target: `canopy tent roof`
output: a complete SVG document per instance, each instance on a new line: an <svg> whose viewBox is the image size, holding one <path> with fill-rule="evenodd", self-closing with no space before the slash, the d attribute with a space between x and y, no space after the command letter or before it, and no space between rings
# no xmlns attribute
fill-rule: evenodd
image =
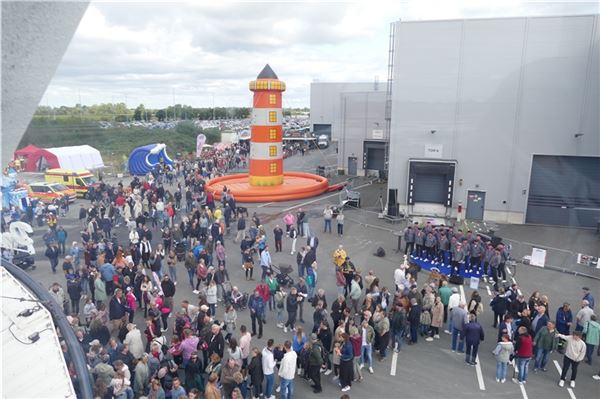
<svg viewBox="0 0 600 399"><path fill-rule="evenodd" d="M79 145L81 146L58 147L46 149L48 151L56 156L60 164L60 168L69 169L94 169L103 168L104 164L100 152L96 149L88 145Z"/></svg>
<svg viewBox="0 0 600 399"><path fill-rule="evenodd" d="M36 146L31 144L14 152L14 159L20 158L24 159L23 169L28 172L42 171L46 168L55 168L60 166L58 159L53 153L45 149Z"/></svg>

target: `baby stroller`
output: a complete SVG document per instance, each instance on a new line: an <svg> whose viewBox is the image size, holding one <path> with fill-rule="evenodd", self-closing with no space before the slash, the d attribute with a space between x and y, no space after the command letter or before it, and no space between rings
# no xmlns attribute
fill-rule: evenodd
<svg viewBox="0 0 600 399"><path fill-rule="evenodd" d="M177 258L178 261L182 261L185 259L186 251L186 247L185 242L181 241L180 241L176 243L175 247L175 251Z"/></svg>
<svg viewBox="0 0 600 399"><path fill-rule="evenodd" d="M288 288L294 284L294 279L288 275L293 272L293 267L288 264L279 264L279 268L273 265L271 267L276 273L276 279L280 287Z"/></svg>

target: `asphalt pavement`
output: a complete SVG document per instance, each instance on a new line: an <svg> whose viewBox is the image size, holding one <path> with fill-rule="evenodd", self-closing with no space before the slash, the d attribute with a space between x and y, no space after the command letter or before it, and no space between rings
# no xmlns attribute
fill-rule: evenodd
<svg viewBox="0 0 600 399"><path fill-rule="evenodd" d="M488 397L493 398L576 398L585 399L598 397L600 384L590 377L600 369L600 358L594 356L594 365L580 364L576 389L559 388L557 365L563 364L561 356L553 354L547 372L533 373L531 364L528 384L523 387L510 382L513 369L509 368L509 378L505 384L495 383L495 359L491 352L495 346L496 330L492 328L492 313L489 307L491 293L487 284L481 283L478 289L483 298L484 312L478 319L485 330L486 338L480 347L478 364L475 368L465 364L464 355L450 352L450 336L442 333L441 339L428 342L420 339L417 345L404 347L398 355L391 354L383 361L374 360L374 375L363 369L365 377L361 383L354 383L349 393L352 398L365 398L369 397L394 398ZM291 241L284 240L282 253L275 253L272 231L276 224L283 226L282 217L285 211L302 207L310 212L310 229L319 237L320 243L317 252L319 267L318 287L326 289L328 303L332 303L335 296L335 278L331 255L339 243L343 245L357 267L363 271L373 270L380 279L382 286L393 287L393 271L402 260L402 253L395 253L398 238L393 233L402 230L403 224L389 224L377 217L377 204L365 203L364 209L346 209L345 236L339 237L335 234L323 233L322 211L325 204L339 204L339 193L329 193L313 199L280 203L248 204L249 213L257 212L269 236L269 243L274 264L285 263L294 265L293 277L297 278L294 255L290 255ZM598 281L527 266L520 265L508 281L516 280L527 298L534 289L550 297L550 313L553 318L564 301L570 302L575 314L582 296L581 287L589 286L596 298L600 299ZM53 274L44 253L42 237L45 229L34 226L37 268L28 272L46 288L56 281L66 286L61 273ZM334 147L323 151L314 151L304 156L297 155L285 161L286 170L314 171L317 165L336 165L336 156ZM239 246L233 242L234 231L225 240L228 269L232 282L245 292L251 293L257 281L246 282L240 262ZM67 243L80 239L81 226L77 220L77 214L81 203L88 205L87 201L78 199L72 206L68 216L59 220L68 233ZM285 334L275 326L274 313L268 312L263 340L253 338L251 346L264 347L268 338L274 338L277 343L292 338L292 333ZM195 302L182 261L178 266L178 282L175 304L184 299ZM354 188L364 194L365 198L377 198L383 185L364 178L355 180ZM342 394L330 376L323 376L323 398L337 398ZM306 381L296 377L295 392L296 398L306 398L314 394ZM312 329L312 307L304 305L305 330ZM238 325L250 326L249 312L243 311L238 314ZM127 234L125 226L115 229L120 242L127 243ZM373 253L380 246L387 250L384 258L376 258ZM423 271L418 277L419 286L428 278ZM142 327L142 313L138 312L135 321ZM472 290L466 285L463 293L468 299ZM224 307L218 306L217 317L222 317ZM260 278L259 267L254 276ZM299 238L298 247L304 243ZM160 236L154 229L154 237Z"/></svg>

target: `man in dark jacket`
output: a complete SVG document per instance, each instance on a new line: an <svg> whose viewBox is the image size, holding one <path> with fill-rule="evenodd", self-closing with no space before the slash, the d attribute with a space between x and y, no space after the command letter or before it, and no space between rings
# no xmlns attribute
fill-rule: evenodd
<svg viewBox="0 0 600 399"><path fill-rule="evenodd" d="M58 265L58 261L59 253L58 247L55 243L51 243L53 244L48 245L46 251L45 250L45 255L49 260L51 267L53 273L56 273L56 269Z"/></svg>
<svg viewBox="0 0 600 399"><path fill-rule="evenodd" d="M553 321L547 321L547 324L539 329L534 338L535 355L534 372L536 372L540 369L543 371L547 371L546 366L550 353L555 349L556 349L557 343L555 324Z"/></svg>
<svg viewBox="0 0 600 399"><path fill-rule="evenodd" d="M476 315L472 314L469 314L469 322L464 327L463 334L465 339L466 347L466 355L465 360L469 365L474 366L478 363L476 361L478 350L479 343L484 340L484 331L480 324L477 322Z"/></svg>
<svg viewBox="0 0 600 399"><path fill-rule="evenodd" d="M253 295L250 299L248 305L250 310L252 325L252 336L256 336L256 322L258 322L259 331L258 335L258 339L262 339L263 327L263 321L265 309L265 304L263 299L260 294L259 290L255 290Z"/></svg>
<svg viewBox="0 0 600 399"><path fill-rule="evenodd" d="M292 287L290 293L287 297L286 302L286 308L288 315L288 319L284 326L284 333L287 333L288 329L288 325L293 330L295 330L295 323L298 306L298 295L296 287Z"/></svg>
<svg viewBox="0 0 600 399"><path fill-rule="evenodd" d="M273 229L273 234L275 242L275 252L282 252L282 243L283 231L279 225L278 225Z"/></svg>
<svg viewBox="0 0 600 399"><path fill-rule="evenodd" d="M213 324L211 328L211 334L210 338L208 342L207 354L208 358L215 353L219 355L222 359L224 352L224 338L221 332L221 327L217 324Z"/></svg>
<svg viewBox="0 0 600 399"><path fill-rule="evenodd" d="M323 348L320 343L316 334L314 332L311 336L311 347L308 358L308 374L309 378L313 380L314 384L313 386L313 390L314 394L322 392L320 373L324 361L322 353L323 353Z"/></svg>
<svg viewBox="0 0 600 399"><path fill-rule="evenodd" d="M407 318L410 325L410 334L411 338L408 345L411 345L417 343L418 331L419 326L420 322L421 311L421 307L418 303L416 298L411 298L411 307Z"/></svg>
<svg viewBox="0 0 600 399"><path fill-rule="evenodd" d="M164 306L173 309L173 300L176 290L175 283L171 280L169 275L165 275L161 283L161 287L164 295Z"/></svg>
<svg viewBox="0 0 600 399"><path fill-rule="evenodd" d="M114 294L110 301L109 306L109 318L111 322L111 334L115 335L120 329L124 321L127 314L127 308L125 300L123 297L123 293L121 289L116 289Z"/></svg>

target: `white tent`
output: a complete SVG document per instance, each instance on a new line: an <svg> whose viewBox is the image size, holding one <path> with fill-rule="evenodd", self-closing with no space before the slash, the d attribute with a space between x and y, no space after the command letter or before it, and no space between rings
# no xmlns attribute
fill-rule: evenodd
<svg viewBox="0 0 600 399"><path fill-rule="evenodd" d="M88 145L82 145L80 146L59 147L53 148L47 148L46 150L54 154L57 158L59 162L60 168L69 169L85 169L89 170L103 168L104 164L100 152L96 149Z"/></svg>

